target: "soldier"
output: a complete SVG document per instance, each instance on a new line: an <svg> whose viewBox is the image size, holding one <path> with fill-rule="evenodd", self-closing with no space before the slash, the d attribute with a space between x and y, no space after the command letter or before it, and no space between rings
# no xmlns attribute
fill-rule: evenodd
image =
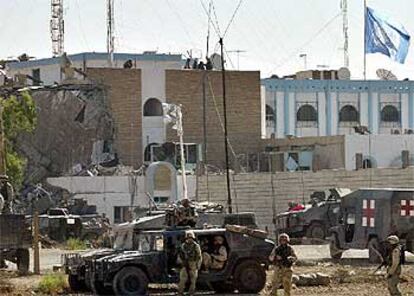
<svg viewBox="0 0 414 296"><path fill-rule="evenodd" d="M187 281L190 281L189 295L194 295L195 291L198 274L198 270L200 269L202 260L201 251L199 244L195 240L195 235L193 231L186 231L185 235L185 239L184 243L180 247L179 255L183 266L180 272L180 278L178 290L178 295L183 295L184 291Z"/></svg>
<svg viewBox="0 0 414 296"><path fill-rule="evenodd" d="M387 256L388 257L387 264L388 265L387 272L387 282L389 291L391 296L399 296L402 294L399 290L398 285L400 280L401 268L401 251L402 253L401 247L399 244L399 239L397 235L392 235L387 238L387 240L390 245Z"/></svg>
<svg viewBox="0 0 414 296"><path fill-rule="evenodd" d="M177 225L180 226L186 226L195 227L197 221L197 215L195 207L190 203L190 200L185 198L181 201L181 205L179 207L177 211Z"/></svg>
<svg viewBox="0 0 414 296"><path fill-rule="evenodd" d="M298 259L295 253L293 248L289 245L290 239L288 235L284 233L280 234L278 239L279 245L273 249L272 253L269 257L270 261L274 263L274 274L273 278L271 295L277 296L277 290L282 283L284 290L284 296L291 296L292 276L293 272L292 267L293 263Z"/></svg>
<svg viewBox="0 0 414 296"><path fill-rule="evenodd" d="M214 239L214 249L212 253L210 254L207 252L203 252L203 260L204 272L208 272L209 269L218 270L219 270L223 269L228 257L227 250L225 246L224 245L224 238L221 236L215 236Z"/></svg>

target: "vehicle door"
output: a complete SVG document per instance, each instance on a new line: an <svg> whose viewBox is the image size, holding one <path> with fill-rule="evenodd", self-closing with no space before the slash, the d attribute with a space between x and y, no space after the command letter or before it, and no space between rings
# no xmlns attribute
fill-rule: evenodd
<svg viewBox="0 0 414 296"><path fill-rule="evenodd" d="M391 208L391 212L390 227L389 234L394 234L406 237L407 241L407 247L412 247L410 242L414 241L414 191L395 191L393 197Z"/></svg>
<svg viewBox="0 0 414 296"><path fill-rule="evenodd" d="M164 236L160 233L142 233L134 236L134 249L139 251L143 254L144 262L142 262L146 267L152 281L157 282L164 282L168 276L167 275L167 258L165 249L164 245Z"/></svg>

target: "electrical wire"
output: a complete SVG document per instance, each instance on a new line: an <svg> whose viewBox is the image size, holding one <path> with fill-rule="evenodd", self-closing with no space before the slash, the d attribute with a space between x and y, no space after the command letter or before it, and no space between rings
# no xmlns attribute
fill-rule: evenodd
<svg viewBox="0 0 414 296"><path fill-rule="evenodd" d="M272 72L277 69L284 65L294 57L307 46L311 43L323 32L340 16L341 16L341 13L339 13L336 15L327 22L324 25L321 29L320 29L311 37L303 44L299 47L291 54L285 59L280 63L273 68Z"/></svg>
<svg viewBox="0 0 414 296"><path fill-rule="evenodd" d="M234 20L236 15L242 4L243 0L239 0L239 2L229 22L224 32L222 37L224 38L224 37L227 33L230 27Z"/></svg>

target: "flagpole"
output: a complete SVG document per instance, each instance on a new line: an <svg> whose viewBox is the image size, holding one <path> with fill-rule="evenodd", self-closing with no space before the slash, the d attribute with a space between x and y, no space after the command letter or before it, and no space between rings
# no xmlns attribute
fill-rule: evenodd
<svg viewBox="0 0 414 296"><path fill-rule="evenodd" d="M367 0L364 0L364 46L364 70L363 72L364 78L365 81L367 76L366 74L367 62L366 46L367 38L366 34L367 14Z"/></svg>

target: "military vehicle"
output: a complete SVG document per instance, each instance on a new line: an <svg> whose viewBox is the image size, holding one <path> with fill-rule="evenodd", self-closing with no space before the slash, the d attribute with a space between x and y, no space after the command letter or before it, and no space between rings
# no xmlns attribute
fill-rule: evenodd
<svg viewBox="0 0 414 296"><path fill-rule="evenodd" d="M133 242L143 231L158 230L166 229L166 216L165 212L158 213L153 211L153 216L147 216L137 219L130 223L122 223L113 227L113 232L114 236L112 249L107 249L95 250L83 253L71 253L62 255L62 265L65 271L68 275L70 285L73 291L94 290L105 291L104 287L100 287L98 282L94 287L91 286L90 277L90 272L92 261L113 254L119 254L125 251L133 250ZM243 225L251 229L256 229L257 226L254 213L244 213L230 214L212 212L214 213L199 213L196 227L201 228L206 224L211 225L217 225L222 227L228 224L234 224Z"/></svg>
<svg viewBox="0 0 414 296"><path fill-rule="evenodd" d="M17 264L18 270L22 273L27 273L29 269L29 260L30 262L29 248L31 247L32 241L30 225L28 225L24 215L15 214L14 207L13 207L15 198L12 186L8 180L7 176L0 176L0 268L5 267L5 260L7 260Z"/></svg>
<svg viewBox="0 0 414 296"><path fill-rule="evenodd" d="M286 233L293 238L300 238L304 237L318 239L322 240L325 239L330 228L336 224L338 220L339 209L341 201L341 197L351 192L351 190L342 188L333 188L326 192L314 192L311 196L311 201L301 209L284 212L276 216L276 233Z"/></svg>
<svg viewBox="0 0 414 296"><path fill-rule="evenodd" d="M381 259L386 239L389 235L394 234L400 238L410 252L414 252L414 189L360 189L342 198L339 224L330 229L330 245L331 257L335 259L340 259L344 250L352 249L369 249L369 254L370 262L374 263L378 263Z"/></svg>
<svg viewBox="0 0 414 296"><path fill-rule="evenodd" d="M162 284L178 283L180 267L178 261L178 248L183 240L186 229L171 229L173 230L145 231L134 237L132 250L116 253L98 258L92 261L87 277L90 278L92 288L94 293L99 294L111 293L117 295L147 295L149 283ZM225 240L225 245L228 250L228 259L223 269L206 273L199 273L198 284L206 287L210 287L219 292L233 292L236 288L241 293L257 294L264 288L266 281L266 270L270 263L268 258L274 246L274 242L259 236L255 236L244 233L222 228L194 230L198 241L212 244L214 236L221 235Z"/></svg>

